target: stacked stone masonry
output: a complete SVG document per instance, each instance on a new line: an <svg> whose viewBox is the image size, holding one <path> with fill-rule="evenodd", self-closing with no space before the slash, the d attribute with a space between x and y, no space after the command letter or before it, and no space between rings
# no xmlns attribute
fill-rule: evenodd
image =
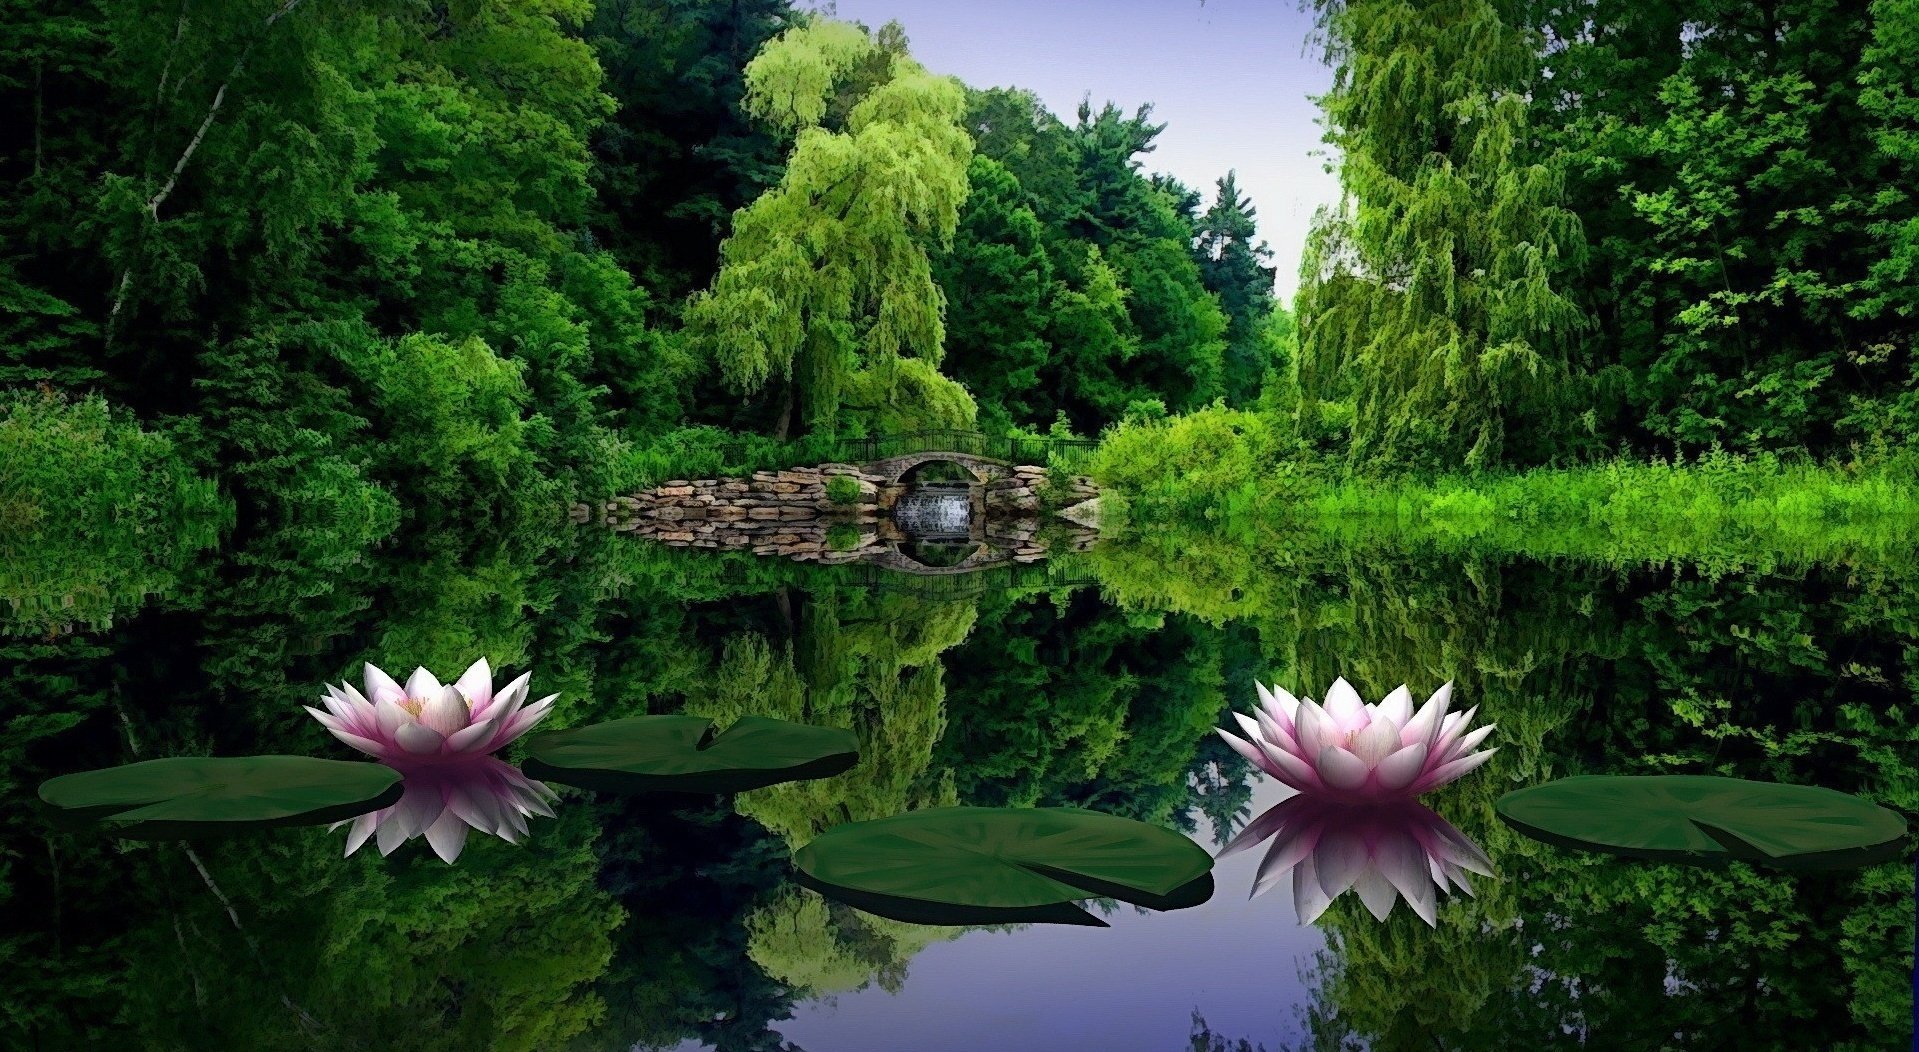
<svg viewBox="0 0 1919 1052"><path fill-rule="evenodd" d="M825 564L893 561L904 538L886 516L893 504L911 486L891 482L887 476L850 464L825 464L817 467L757 472L745 479L673 480L651 490L611 499L597 509L580 503L571 508L571 520L582 524L598 519L609 528L675 546L737 550ZM1041 510L1083 504L1099 495L1090 478L1073 477L1056 491L1049 486L1046 468L1019 465L975 485L976 509L984 511L981 541L1001 555L998 561L1036 562L1048 554L1038 519ZM858 483L859 499L847 504L835 504L827 494L828 481L836 476L850 477ZM1094 531L1068 526L1065 543L1076 550L1090 546L1097 537Z"/></svg>

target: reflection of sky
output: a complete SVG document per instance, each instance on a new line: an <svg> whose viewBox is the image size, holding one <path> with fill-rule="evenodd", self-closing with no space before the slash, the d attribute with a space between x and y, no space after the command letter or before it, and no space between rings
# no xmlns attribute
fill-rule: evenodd
<svg viewBox="0 0 1919 1052"><path fill-rule="evenodd" d="M1099 1049L1103 1052L1165 1052L1186 1046L1194 1009L1222 1036L1250 1038L1271 1048L1298 1033L1297 1010L1308 999L1301 975L1325 941L1319 929L1297 925L1290 896L1282 891L1247 899L1262 851L1247 851L1215 866L1217 892L1207 904L1185 911L1141 915L1128 906L1107 917L1109 930L1041 924L1010 933L979 931L927 947L911 959L902 991L890 995L876 986L795 1007L795 1019L775 1025L789 1041L814 1052L967 1052L1005 1048ZM1274 780L1255 782L1253 815L1293 793ZM1203 819L1197 839L1213 852Z"/></svg>
<svg viewBox="0 0 1919 1052"><path fill-rule="evenodd" d="M1155 151L1142 159L1147 171L1165 171L1206 194L1209 202L1217 179L1232 168L1259 211L1260 234L1275 250L1279 292L1290 301L1306 232L1315 207L1337 200L1337 182L1311 153L1321 148L1317 109L1307 98L1328 88L1332 74L1306 45L1313 18L1289 0L934 0L836 0L837 16L876 27L897 19L906 29L914 55L935 72L953 74L975 87L1013 86L1033 90L1060 118L1072 124L1079 101L1090 93L1096 106L1110 99L1129 112L1141 102L1153 102L1155 121L1167 124Z"/></svg>

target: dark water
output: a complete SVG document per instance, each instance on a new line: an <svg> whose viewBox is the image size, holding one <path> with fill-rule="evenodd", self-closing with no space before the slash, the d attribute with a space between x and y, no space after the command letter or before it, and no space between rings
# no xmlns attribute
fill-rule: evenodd
<svg viewBox="0 0 1919 1052"><path fill-rule="evenodd" d="M1336 553L1281 569L1230 548L1177 558L1116 543L1019 579L929 583L653 547L585 532L489 545L436 537L316 568L242 536L165 589L90 601L87 622L60 623L54 600L1 635L0 1048L845 1050L1371 1048L1906 1048L1911 1034L1912 872L1904 864L1810 876L1631 864L1562 852L1516 836L1491 811L1501 792L1565 774L1679 771L1815 783L1919 811L1919 575L1908 564L1715 573L1383 551ZM1076 805L1182 830L1209 848L1290 791L1258 777L1212 733L1230 708L1250 709L1255 676L1318 697L1341 674L1372 700L1404 681L1421 697L1446 679L1498 729L1492 763L1426 801L1489 854L1497 875L1442 903L1431 927L1400 902L1382 924L1349 893L1304 926L1285 888L1249 900L1258 851L1223 860L1206 904L1168 914L1105 906L1110 927L934 928L865 915L790 882L790 852L830 827L943 804ZM424 663L449 680L482 653L508 675L531 670L534 695L562 692L551 727L646 713L757 714L855 729L863 759L847 774L725 798L620 797L569 792L518 846L476 833L451 867L414 840L385 858L371 845L343 859L346 830L285 829L189 843L120 841L55 829L32 796L48 776L164 755L283 753L353 758L299 708L373 659L400 675Z"/></svg>

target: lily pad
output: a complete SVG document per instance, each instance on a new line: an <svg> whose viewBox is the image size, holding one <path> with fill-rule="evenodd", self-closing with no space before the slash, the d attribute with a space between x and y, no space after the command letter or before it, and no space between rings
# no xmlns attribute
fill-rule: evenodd
<svg viewBox="0 0 1919 1052"><path fill-rule="evenodd" d="M140 839L170 839L260 827L321 824L352 818L393 804L402 794L400 772L376 763L339 761L296 756L254 756L246 757L183 757L149 760L122 766L55 777L40 785L39 796L67 818L82 822L105 822L116 836Z"/></svg>
<svg viewBox="0 0 1919 1052"><path fill-rule="evenodd" d="M742 718L721 733L706 718L687 716L644 716L535 735L528 742L529 759L522 766L529 777L607 792L735 793L785 782L828 777L849 769L858 761L858 738L851 730L803 725L754 715Z"/></svg>
<svg viewBox="0 0 1919 1052"><path fill-rule="evenodd" d="M1507 793L1494 806L1505 822L1527 836L1557 846L1624 856L1694 864L1713 864L1736 860L1788 869L1835 869L1859 867L1897 858L1904 854L1907 823L1898 814L1858 797L1814 786L1758 782L1711 776L1577 776Z"/></svg>
<svg viewBox="0 0 1919 1052"><path fill-rule="evenodd" d="M1183 835L1132 820L1073 808L1000 808L954 807L923 811L832 828L799 850L794 858L802 883L869 912L921 923L970 924L1048 922L1105 926L1103 922L1072 903L1079 899L1109 897L1156 909L1178 909L1200 904L1212 896L1211 856Z"/></svg>

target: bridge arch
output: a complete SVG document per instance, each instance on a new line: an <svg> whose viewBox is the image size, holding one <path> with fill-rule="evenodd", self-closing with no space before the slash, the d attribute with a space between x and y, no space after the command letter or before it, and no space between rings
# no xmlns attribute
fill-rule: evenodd
<svg viewBox="0 0 1919 1052"><path fill-rule="evenodd" d="M866 472L884 477L889 485L898 485L914 470L932 463L953 463L967 471L974 481L982 484L1009 475L1012 467L1003 460L964 453L940 451L929 451L904 454L872 462L863 467Z"/></svg>

